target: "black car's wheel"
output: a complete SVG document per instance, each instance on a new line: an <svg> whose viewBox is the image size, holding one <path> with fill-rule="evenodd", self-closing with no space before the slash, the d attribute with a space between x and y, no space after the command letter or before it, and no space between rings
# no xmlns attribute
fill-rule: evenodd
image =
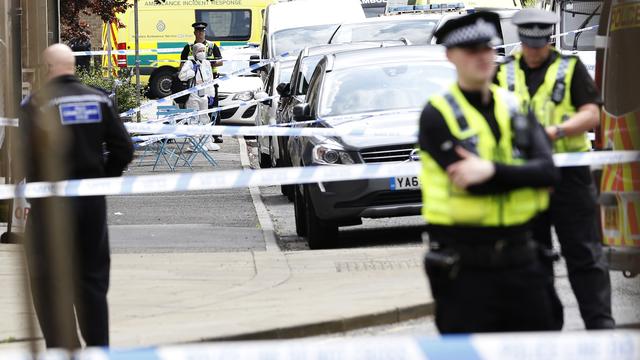
<svg viewBox="0 0 640 360"><path fill-rule="evenodd" d="M326 249L334 246L338 237L338 226L336 222L323 220L317 217L308 189L309 186L305 185L304 192L305 213L307 238L310 249Z"/></svg>
<svg viewBox="0 0 640 360"><path fill-rule="evenodd" d="M292 202L294 201L294 185L281 185L281 190L282 194L286 196L289 201ZM292 167L291 163L289 159L284 159L283 162L283 166L281 167Z"/></svg>
<svg viewBox="0 0 640 360"><path fill-rule="evenodd" d="M299 184L298 186L294 186L294 210L296 230L297 235L303 237L307 235L307 230L305 214L305 202L304 195L301 193Z"/></svg>
<svg viewBox="0 0 640 360"><path fill-rule="evenodd" d="M162 98L171 95L171 88L173 75L177 70L165 67L160 69L156 70L151 77L149 83L149 89L152 96L156 98Z"/></svg>

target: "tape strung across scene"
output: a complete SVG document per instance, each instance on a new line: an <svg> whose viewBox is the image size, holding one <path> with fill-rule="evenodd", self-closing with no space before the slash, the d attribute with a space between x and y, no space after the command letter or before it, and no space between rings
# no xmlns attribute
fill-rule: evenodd
<svg viewBox="0 0 640 360"><path fill-rule="evenodd" d="M183 52L181 51L185 48L182 47L178 48L152 48L140 49L138 50L139 54L173 54ZM96 50L92 51L73 51L74 56L88 56L109 55L109 50ZM135 50L131 50L111 49L111 55L135 55L136 51ZM236 46L218 46L222 49L245 49L251 47L244 45L240 45Z"/></svg>
<svg viewBox="0 0 640 360"><path fill-rule="evenodd" d="M19 126L19 119L15 118L8 118L0 117L0 126L17 127Z"/></svg>
<svg viewBox="0 0 640 360"><path fill-rule="evenodd" d="M224 189L292 184L391 178L416 176L421 170L420 162L411 162L400 163L317 166L248 170L229 170L194 173L178 173L154 175L130 176L63 181L54 183L44 182L29 183L17 187L13 185L0 185L0 199L8 199L16 197L37 198L53 196L77 196L118 195ZM640 151L612 151L606 152L571 153L554 155L555 164L560 167L635 162L640 160Z"/></svg>
<svg viewBox="0 0 640 360"><path fill-rule="evenodd" d="M285 52L270 59L262 60L248 67L237 70L218 78L176 93L159 99L150 101L137 108L134 108L120 114L121 117L126 117L131 116L139 112L143 109L151 107L155 104L171 104L173 100L188 94L196 93L197 91L205 89L238 76L239 75L256 70L266 65L280 61L280 59L287 57L299 50L293 50L295 51Z"/></svg>
<svg viewBox="0 0 640 360"><path fill-rule="evenodd" d="M640 332L636 330L617 330L612 331L552 333L548 332L495 334L445 335L440 337L414 336L395 336L361 337L333 339L311 339L223 342L123 349L87 348L75 353L73 359L92 360L124 360L135 359L158 360L183 359L203 359L286 360L299 358L320 359L365 359L388 360L447 360L451 359L500 360L524 359L531 360L558 360L565 359L598 360L612 359L621 360L635 360L640 358ZM0 359L32 359L31 353L24 349L9 349L0 351ZM43 360L61 360L72 359L60 350L51 350L48 352L39 354L37 358Z"/></svg>
<svg viewBox="0 0 640 360"><path fill-rule="evenodd" d="M563 37L571 34L575 34L588 31L595 30L598 28L598 25L593 25L595 26L592 26L575 30L566 32L551 36L552 39ZM517 46L521 44L521 42L514 42L516 43L502 44L504 45L495 46L494 49L498 49L510 47Z"/></svg>
<svg viewBox="0 0 640 360"><path fill-rule="evenodd" d="M240 101L230 104L224 106L218 107L197 111L186 113L182 113L174 115L157 117L159 118L141 122L144 123L151 123L173 121L178 121L180 120L207 114L215 113L230 109L257 104L266 101L275 99L279 97L279 95L273 95L275 96L270 96L260 99L251 100L247 101Z"/></svg>

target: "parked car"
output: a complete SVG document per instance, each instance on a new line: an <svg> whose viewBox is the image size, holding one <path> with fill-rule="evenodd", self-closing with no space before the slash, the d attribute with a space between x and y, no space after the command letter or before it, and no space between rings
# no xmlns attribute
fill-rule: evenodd
<svg viewBox="0 0 640 360"><path fill-rule="evenodd" d="M362 49L404 45L404 41L376 41L356 42L340 44L328 44L305 48L299 54L293 69L290 81L279 85L281 98L279 111L277 112L276 123L281 124L292 122L293 113L292 110L297 104L304 103L310 79L313 72L316 66L325 55L347 51ZM278 147L273 152L275 159L272 160L275 166L291 166L291 162L286 145L289 137L273 137L272 144ZM290 201L293 201L293 185L281 185L282 193L288 197Z"/></svg>
<svg viewBox="0 0 640 360"><path fill-rule="evenodd" d="M283 2L269 5L264 12L264 20L260 46L262 59L269 59L287 52L294 52L289 56L296 56L295 52L306 46L311 46L321 44L326 44L338 25L343 22L365 20L365 15L359 0L301 0L289 2ZM263 78L271 71L271 64L263 68Z"/></svg>
<svg viewBox="0 0 640 360"><path fill-rule="evenodd" d="M400 129L417 130L419 115L430 95L443 91L455 81L455 70L445 57L443 49L438 46L401 46L340 52L324 56L316 67L310 80L305 102L292 108L295 122L319 120L313 123L300 123L300 127L311 127L345 129ZM390 217L420 214L421 196L417 177L391 177L387 179L378 179L296 185L294 189L294 205L297 234L307 237L311 249L323 248L333 245L338 238L338 227L360 224L362 218ZM292 166L336 166L336 172L342 164L365 163L369 164L418 160L415 137L319 137L290 137L288 145Z"/></svg>
<svg viewBox="0 0 640 360"><path fill-rule="evenodd" d="M400 40L405 39L409 45L426 45L430 43L432 34L443 15L439 14L414 15L408 14L406 15L400 15L371 18L358 22L342 23L336 30L329 41L329 43L344 43L356 41Z"/></svg>
<svg viewBox="0 0 640 360"><path fill-rule="evenodd" d="M277 90L278 85L284 83L289 83L295 62L293 58L288 58L275 63L271 68L264 82L264 91L258 92L255 98L262 99L278 95ZM266 168L276 166L277 156L279 150L277 137L263 136L258 136L259 152L260 155L259 162L261 168ZM257 115L255 119L256 125L275 125L280 102L280 97L260 102L257 108Z"/></svg>
<svg viewBox="0 0 640 360"><path fill-rule="evenodd" d="M254 95L261 90L263 85L261 80L257 74L248 72L219 83L218 94L219 106L225 106L234 104L242 101L247 102L255 99ZM227 60L218 70L220 77L248 67L251 56L259 54L259 50L255 47L245 47L247 48L227 49L223 50L223 57L232 60ZM251 125L255 124L257 106L254 104L248 104L224 110L219 113L220 119L222 124L230 124Z"/></svg>

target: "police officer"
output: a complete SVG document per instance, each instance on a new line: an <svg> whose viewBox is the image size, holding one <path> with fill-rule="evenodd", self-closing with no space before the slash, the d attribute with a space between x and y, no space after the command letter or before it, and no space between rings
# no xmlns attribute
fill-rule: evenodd
<svg viewBox="0 0 640 360"><path fill-rule="evenodd" d="M20 119L20 152L24 160L23 170L28 182L49 181L120 176L133 156L133 147L130 137L116 113L111 101L103 92L81 84L75 76L75 60L71 48L62 44L55 44L46 49L43 56L48 78L46 85L23 103ZM105 196L31 199L32 208L26 230L29 240L27 256L34 305L47 347L80 347L77 331L73 331L73 345L61 334L58 314L50 307L52 301L51 294L61 294L56 288L62 282L53 278L50 271L53 267L50 242L51 238L52 219L43 213L52 207L58 212L68 209L64 219L69 226L68 232L71 248L61 250L68 254L64 259L72 263L74 293L56 297L57 301L69 300L55 309L64 309L69 316L65 321L75 329L74 309L83 339L88 346L109 346L107 292L109 284L110 256L107 228L106 201ZM55 159L62 165L62 169L51 169L52 164L48 160L52 151L61 155Z"/></svg>
<svg viewBox="0 0 640 360"><path fill-rule="evenodd" d="M205 47L206 59L210 62L214 78L217 77L217 67L222 66L223 64L221 52L218 46L213 42L207 41L205 37L206 32L205 31L208 25L206 22L195 22L193 24L195 40L193 44L186 44L181 54L181 59L183 63L190 58L196 60L194 55L193 46L198 43L203 44ZM222 143L223 141L222 137L218 136L213 136L214 143ZM219 117L216 113L213 116L214 125L219 125ZM217 98L215 104L214 106L217 106Z"/></svg>
<svg viewBox="0 0 640 360"><path fill-rule="evenodd" d="M435 34L438 43L445 45L447 58L456 66L458 78L445 94L431 97L421 116L419 139L423 169L420 176L423 196L423 216L427 222L429 250L425 258L425 266L436 308L435 312L436 324L441 333L455 333L532 330L548 330L553 328L553 299L555 295L550 276L543 270L542 258L531 237L529 222L547 206L548 192L544 187L552 185L558 178L548 141L534 116L521 114L517 97L491 83L495 69L495 51L492 47L497 41L498 14L489 12L478 12L447 21Z"/></svg>
<svg viewBox="0 0 640 360"><path fill-rule="evenodd" d="M205 30L208 25L206 22L196 22L191 25L194 29L195 40L193 44L190 44L185 45L181 54L181 60L186 61L189 57L193 57L193 45L199 43L205 45L206 49L206 57L211 63L214 73L216 72L216 67L222 66L224 63L220 60L218 60L222 58L221 52L218 46L213 42L209 42L205 37Z"/></svg>
<svg viewBox="0 0 640 360"><path fill-rule="evenodd" d="M579 58L561 54L550 45L550 37L558 16L551 12L531 8L519 11L512 20L517 27L523 50L516 53L501 65L495 80L503 87L515 92L522 100L523 105L535 113L537 118L544 127L548 137L553 143L554 153L582 152L591 150L587 132L598 125L601 100L596 86ZM549 209L536 220L534 238L549 249L552 243L551 228L553 224L559 240L562 254L566 261L570 283L578 302L581 315L587 329L607 329L616 326L611 311L611 290L608 266L603 255L597 219L596 191L588 166L576 167L562 167L561 172L561 181L552 192Z"/></svg>

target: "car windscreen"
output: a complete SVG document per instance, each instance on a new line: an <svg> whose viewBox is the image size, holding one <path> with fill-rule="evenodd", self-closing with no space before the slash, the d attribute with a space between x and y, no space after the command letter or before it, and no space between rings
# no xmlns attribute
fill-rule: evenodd
<svg viewBox="0 0 640 360"><path fill-rule="evenodd" d="M320 116L332 116L391 110L419 108L423 107L430 96L443 91L455 81L455 70L449 63L423 62L406 63L379 64L362 67L335 70L327 74L323 86L319 110Z"/></svg>
<svg viewBox="0 0 640 360"><path fill-rule="evenodd" d="M315 46L328 43L331 36L337 27L334 23L333 25L322 25L298 28L282 30L274 33L272 37L273 46L276 56L289 51L289 56L295 56L305 47Z"/></svg>
<svg viewBox="0 0 640 360"><path fill-rule="evenodd" d="M590 26L598 25L603 2L599 1L586 1L575 0L571 1L563 1L560 6L561 17L560 26L561 32L567 32ZM595 50L595 42L596 30L585 31L579 34L569 34L561 38L560 43L561 48L567 50L573 50L575 44L575 50L582 51L591 51Z"/></svg>
<svg viewBox="0 0 640 360"><path fill-rule="evenodd" d="M425 45L429 43L432 34L437 24L436 20L429 20L422 19L416 20L389 21L357 24L343 24L336 32L330 43L346 43L360 41L399 40L403 38L408 40L411 45Z"/></svg>

